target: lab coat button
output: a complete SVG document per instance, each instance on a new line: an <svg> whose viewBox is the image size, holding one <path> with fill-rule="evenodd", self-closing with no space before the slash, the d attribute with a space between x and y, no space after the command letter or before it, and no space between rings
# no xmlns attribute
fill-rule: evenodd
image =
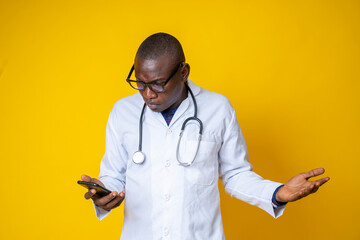
<svg viewBox="0 0 360 240"><path fill-rule="evenodd" d="M163 234L164 236L168 236L169 235L169 231L166 229L164 229Z"/></svg>
<svg viewBox="0 0 360 240"><path fill-rule="evenodd" d="M170 162L168 161L169 160L165 161L165 167L169 167L170 166Z"/></svg>
<svg viewBox="0 0 360 240"><path fill-rule="evenodd" d="M172 130L170 129L168 129L167 132L168 135L172 134Z"/></svg>
<svg viewBox="0 0 360 240"><path fill-rule="evenodd" d="M170 195L169 194L165 194L164 197L165 201L169 201L170 199Z"/></svg>

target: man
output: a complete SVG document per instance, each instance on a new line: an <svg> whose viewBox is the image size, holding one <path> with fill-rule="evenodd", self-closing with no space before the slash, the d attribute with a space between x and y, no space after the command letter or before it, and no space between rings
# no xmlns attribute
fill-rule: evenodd
<svg viewBox="0 0 360 240"><path fill-rule="evenodd" d="M180 43L173 36L163 33L157 33L147 38L138 49L133 67L127 80L133 88L138 89L138 93L120 100L115 104L108 121L106 133L106 151L102 160L99 180L83 175L81 180L97 183L113 191L110 195L99 197L93 188L85 194L85 198L93 200L98 218L102 219L125 200L125 212L123 229L121 239L224 239L220 210L220 203L217 179L220 177L227 192L240 199L263 209L276 218L281 215L287 202L295 201L314 192L330 178L323 178L314 182L307 179L324 173L324 169L317 169L295 176L284 185L263 179L253 172L248 160L246 145L233 108L224 96L201 88L188 79L191 67L185 61L185 57ZM186 119L197 116L188 122L180 139L179 135ZM200 143L198 139L202 121L203 127ZM141 152L140 158L133 159L136 152Z"/></svg>

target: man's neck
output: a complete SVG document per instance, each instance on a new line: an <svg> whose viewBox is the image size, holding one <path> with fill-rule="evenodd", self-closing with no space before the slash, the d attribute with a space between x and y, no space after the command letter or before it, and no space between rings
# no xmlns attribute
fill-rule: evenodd
<svg viewBox="0 0 360 240"><path fill-rule="evenodd" d="M168 108L163 111L164 112L171 111L173 109L178 108L183 101L188 97L188 87L185 87L183 92L181 96L178 101L177 101L172 105Z"/></svg>

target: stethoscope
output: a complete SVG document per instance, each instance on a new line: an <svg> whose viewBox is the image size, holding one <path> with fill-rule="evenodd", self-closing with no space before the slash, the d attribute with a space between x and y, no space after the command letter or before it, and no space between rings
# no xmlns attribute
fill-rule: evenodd
<svg viewBox="0 0 360 240"><path fill-rule="evenodd" d="M176 158L179 164L180 165L186 167L192 165L196 158L198 152L202 134L203 129L203 125L201 120L197 117L197 103L193 94L186 81L185 85L190 94L194 103L194 116L188 118L183 122L179 136L179 139L177 143L176 152ZM197 121L199 124L199 133L197 145L195 154L192 160L188 162L182 162L179 158L179 149L182 136L186 126L190 121ZM140 117L139 124L139 143L138 150L133 154L132 159L134 163L138 164L142 164L145 160L145 155L142 151L142 130L143 116L145 111L146 105L146 103L144 103Z"/></svg>

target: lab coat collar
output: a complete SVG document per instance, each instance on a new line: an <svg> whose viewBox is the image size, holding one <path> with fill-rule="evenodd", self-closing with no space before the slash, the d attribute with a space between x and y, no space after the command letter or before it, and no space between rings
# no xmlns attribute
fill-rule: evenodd
<svg viewBox="0 0 360 240"><path fill-rule="evenodd" d="M187 81L190 88L195 96L200 92L200 86L194 84L194 82L192 80L188 79Z"/></svg>

